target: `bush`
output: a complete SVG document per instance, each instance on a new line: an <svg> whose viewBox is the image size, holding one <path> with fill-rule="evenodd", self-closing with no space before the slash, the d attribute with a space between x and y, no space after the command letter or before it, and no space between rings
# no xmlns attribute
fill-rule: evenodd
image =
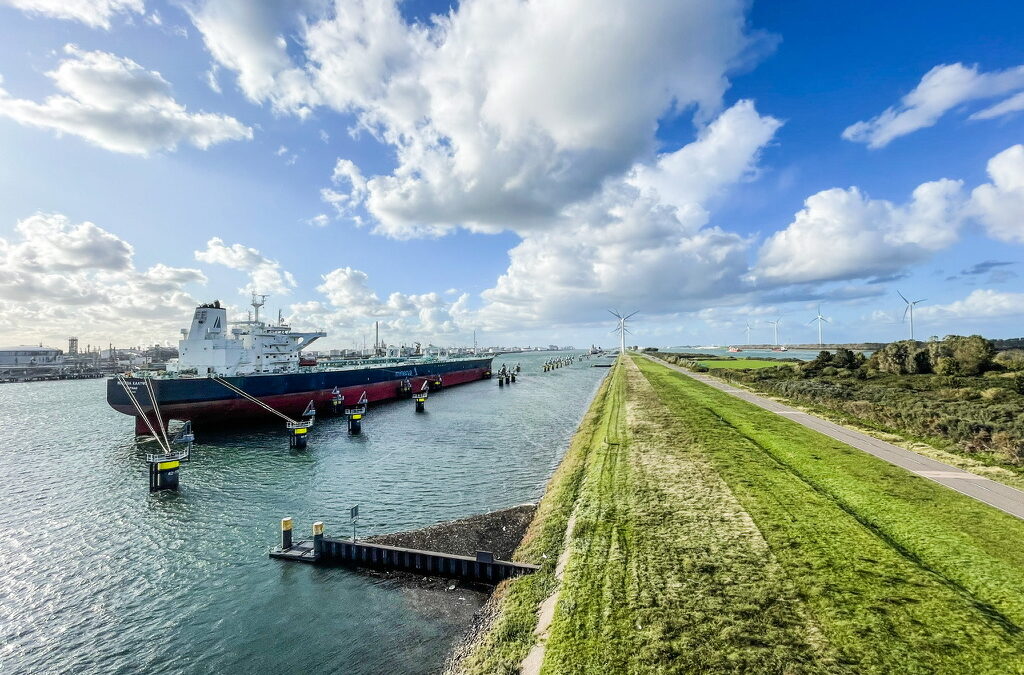
<svg viewBox="0 0 1024 675"><path fill-rule="evenodd" d="M995 387L985 389L981 393L981 397L988 401L999 401L1004 400L1009 397L1009 392L1003 388Z"/></svg>
<svg viewBox="0 0 1024 675"><path fill-rule="evenodd" d="M1018 349L1013 349L1000 352L994 357L994 362L1009 370L1016 371L1024 371L1024 350Z"/></svg>
<svg viewBox="0 0 1024 675"><path fill-rule="evenodd" d="M943 356L938 358L934 366L934 372L939 375L947 376L957 375L957 365L955 359L949 356Z"/></svg>
<svg viewBox="0 0 1024 675"><path fill-rule="evenodd" d="M956 361L959 373L966 375L978 375L990 369L995 355L995 349L993 343L979 335L974 335L967 337L950 335L945 338L944 343L952 352L953 357Z"/></svg>
<svg viewBox="0 0 1024 675"><path fill-rule="evenodd" d="M1014 377L1012 381L1012 388L1016 393L1024 395L1024 373L1018 372Z"/></svg>

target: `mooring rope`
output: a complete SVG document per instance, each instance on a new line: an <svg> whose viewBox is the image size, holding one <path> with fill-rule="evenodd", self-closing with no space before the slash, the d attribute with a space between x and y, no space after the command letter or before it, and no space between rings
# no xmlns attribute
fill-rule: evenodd
<svg viewBox="0 0 1024 675"><path fill-rule="evenodd" d="M170 454L170 448L164 446L163 441L157 433L146 415L137 399L133 393L128 387L123 375L118 374L117 378L135 408L146 424L157 443L166 454Z"/></svg>
<svg viewBox="0 0 1024 675"><path fill-rule="evenodd" d="M290 424L296 425L299 423L274 408L254 397L220 377L211 378L235 393L260 406L266 410L280 417L285 420Z"/></svg>
<svg viewBox="0 0 1024 675"><path fill-rule="evenodd" d="M150 398L150 402L158 421L158 426L163 437L165 445L169 453L170 442L167 436L166 431L158 403L155 396L155 392L152 383L152 379L147 377L145 380L148 393Z"/></svg>

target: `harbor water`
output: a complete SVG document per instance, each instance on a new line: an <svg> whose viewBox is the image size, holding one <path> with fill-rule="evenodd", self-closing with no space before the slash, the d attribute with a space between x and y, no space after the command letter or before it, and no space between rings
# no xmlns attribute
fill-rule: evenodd
<svg viewBox="0 0 1024 675"><path fill-rule="evenodd" d="M0 671L6 675L29 673L247 673L314 672L355 674L438 672L453 644L465 633L486 596L472 591L440 589L370 576L342 568L319 568L271 561L266 551L278 541L280 517L294 517L297 539L308 535L313 521L324 521L328 535L348 536L350 506L360 505L359 536L404 530L537 500L608 368L590 368L597 358L543 374L542 363L556 354L546 352L498 357L493 364L522 364L517 383L499 388L495 379L431 393L424 413L416 414L412 400L392 402L370 408L360 436L348 436L344 419L317 419L305 451L289 450L285 429L275 424L228 433L199 429L191 461L182 467L180 492L149 493L145 456L156 444L135 441L132 420L105 405L103 379L0 385L0 576Z"/></svg>

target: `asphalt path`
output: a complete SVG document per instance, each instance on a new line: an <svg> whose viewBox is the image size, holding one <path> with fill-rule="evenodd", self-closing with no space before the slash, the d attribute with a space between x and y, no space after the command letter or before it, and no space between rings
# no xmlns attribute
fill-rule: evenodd
<svg viewBox="0 0 1024 675"><path fill-rule="evenodd" d="M678 366L647 356L651 360L764 409L785 417L797 423L928 479L1024 520L1024 492L1014 488L885 442L858 431L852 430L816 416L769 399L707 375L692 372Z"/></svg>

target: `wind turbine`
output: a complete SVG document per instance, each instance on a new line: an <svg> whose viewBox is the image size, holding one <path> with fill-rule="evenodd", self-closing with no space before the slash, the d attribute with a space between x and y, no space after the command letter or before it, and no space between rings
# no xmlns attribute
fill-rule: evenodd
<svg viewBox="0 0 1024 675"><path fill-rule="evenodd" d="M750 342L750 338L751 326L749 320L748 322L747 320L745 329L746 335L746 346L748 346L749 348Z"/></svg>
<svg viewBox="0 0 1024 675"><path fill-rule="evenodd" d="M774 336L774 343L776 346L779 344L778 337L778 326L781 322L781 317L776 320L766 322L773 326Z"/></svg>
<svg viewBox="0 0 1024 675"><path fill-rule="evenodd" d="M919 303L924 301L926 299L921 299L913 301L909 301L902 293L897 290L897 293L906 304L905 311L903 317L903 321L905 321L909 312L910 320L910 339L914 341L914 323L913 314L914 306Z"/></svg>
<svg viewBox="0 0 1024 675"><path fill-rule="evenodd" d="M818 345L821 346L823 345L822 334L822 322L830 322L826 318L822 316L820 310L822 305L818 304L817 314L815 318L808 322L808 325L815 322L818 322Z"/></svg>
<svg viewBox="0 0 1024 675"><path fill-rule="evenodd" d="M620 334L620 354L625 354L625 334L631 333L626 326L626 321L639 312L635 311L627 316L623 316L619 313L612 310L608 310L611 314L617 318L618 326L610 332L614 333L617 332Z"/></svg>

